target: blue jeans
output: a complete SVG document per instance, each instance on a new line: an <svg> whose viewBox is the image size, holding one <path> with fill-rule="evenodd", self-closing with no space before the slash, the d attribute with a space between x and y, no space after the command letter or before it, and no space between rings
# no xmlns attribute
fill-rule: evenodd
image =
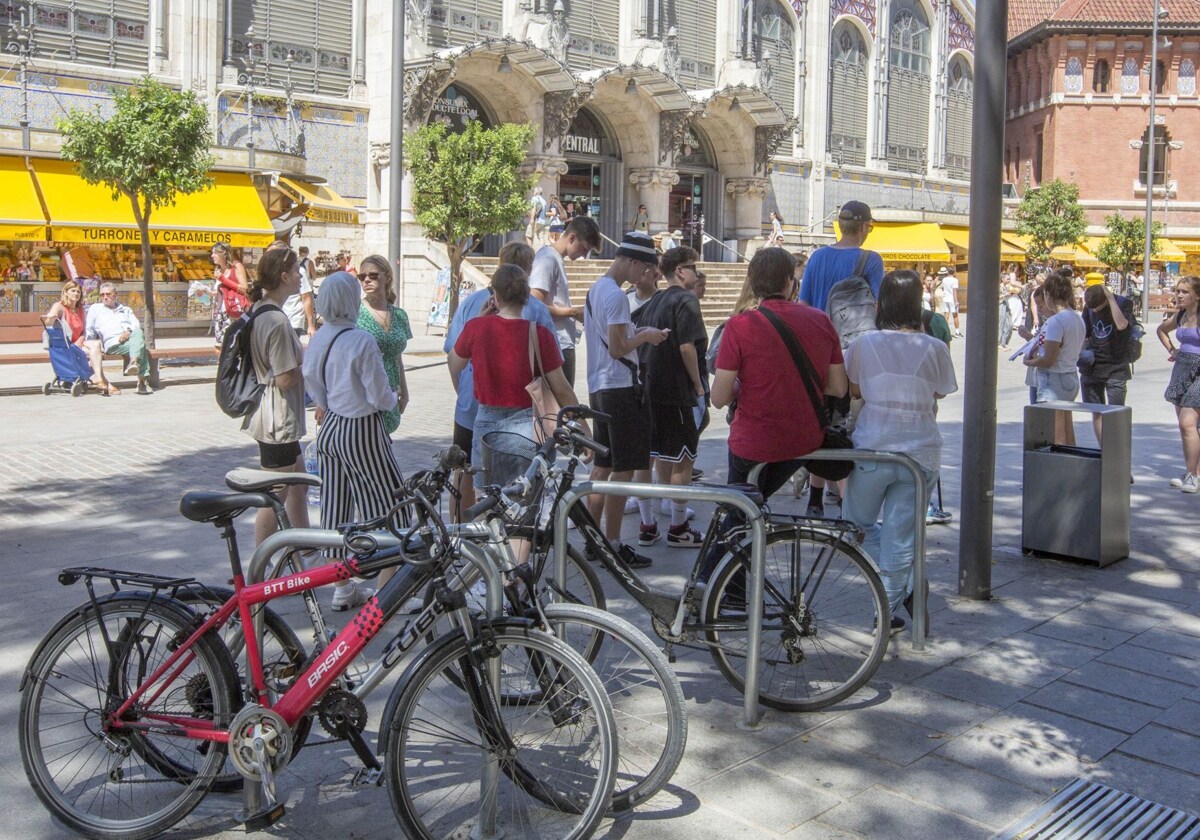
<svg viewBox="0 0 1200 840"><path fill-rule="evenodd" d="M913 566L915 534L916 487L909 472L899 465L883 463L858 463L849 477L843 506L843 516L865 530L864 548L879 570L891 610L894 614L913 589ZM936 482L939 471L923 469L926 481L926 496L921 505L922 518L930 500L930 493Z"/></svg>

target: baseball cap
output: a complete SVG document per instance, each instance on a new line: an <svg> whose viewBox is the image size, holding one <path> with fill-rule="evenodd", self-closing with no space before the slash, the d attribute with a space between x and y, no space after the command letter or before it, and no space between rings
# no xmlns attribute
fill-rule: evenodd
<svg viewBox="0 0 1200 840"><path fill-rule="evenodd" d="M838 215L839 221L872 222L872 216L870 207L864 203L859 201L850 201L843 205Z"/></svg>
<svg viewBox="0 0 1200 840"><path fill-rule="evenodd" d="M625 234L617 251L617 255L656 265L658 264L658 254L655 248L653 239L646 233L639 231L632 231Z"/></svg>

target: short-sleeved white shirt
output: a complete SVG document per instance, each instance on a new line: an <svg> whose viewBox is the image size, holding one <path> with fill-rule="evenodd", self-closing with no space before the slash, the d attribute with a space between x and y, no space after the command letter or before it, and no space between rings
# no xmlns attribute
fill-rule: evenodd
<svg viewBox="0 0 1200 840"><path fill-rule="evenodd" d="M1074 372L1085 340L1085 327L1081 316L1074 309L1063 309L1047 319L1042 330L1046 340L1061 343L1060 352L1054 364L1048 369L1052 372L1067 373Z"/></svg>
<svg viewBox="0 0 1200 840"><path fill-rule="evenodd" d="M959 285L956 275L950 274L943 277L941 281L940 291L943 301L949 303L956 302L958 293Z"/></svg>
<svg viewBox="0 0 1200 840"><path fill-rule="evenodd" d="M587 377L589 393L616 388L627 388L633 385L632 371L610 354L606 346L610 326L623 325L629 339L634 333L628 297L619 287L612 277L605 275L596 281L589 292L584 325L587 356ZM635 349L625 357L633 365L637 366L637 354Z"/></svg>
<svg viewBox="0 0 1200 840"><path fill-rule="evenodd" d="M939 469L942 440L936 421L936 394L945 395L957 391L958 387L949 349L941 340L922 333L882 330L863 334L852 342L845 352L846 371L850 381L857 384L863 395L864 404L852 436L856 448L907 453L928 470Z"/></svg>
<svg viewBox="0 0 1200 840"><path fill-rule="evenodd" d="M565 307L572 306L563 257L551 245L545 245L536 252L529 278L529 286L531 290L539 290L545 293L550 304ZM578 340L578 324L575 318L570 316L552 316L560 349L565 350L573 350Z"/></svg>
<svg viewBox="0 0 1200 840"><path fill-rule="evenodd" d="M307 324L306 314L303 304L303 294L312 294L313 288L303 262L300 269L300 291L295 295L289 296L283 304L282 308L293 328L299 330L307 330Z"/></svg>

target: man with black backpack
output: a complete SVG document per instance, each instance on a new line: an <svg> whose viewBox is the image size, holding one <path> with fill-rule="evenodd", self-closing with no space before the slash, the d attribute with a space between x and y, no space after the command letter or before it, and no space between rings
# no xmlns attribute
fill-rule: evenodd
<svg viewBox="0 0 1200 840"><path fill-rule="evenodd" d="M1085 287L1083 315L1085 330L1084 349L1079 358L1081 393L1082 402L1100 404L1125 405L1127 384L1132 375L1131 365L1140 355L1140 329L1136 325L1133 304L1130 299L1113 293L1098 275L1099 281ZM1101 415L1093 414L1093 422L1096 439L1100 441Z"/></svg>
<svg viewBox="0 0 1200 840"><path fill-rule="evenodd" d="M875 303L884 274L883 262L879 255L862 247L874 225L870 206L860 201L850 201L843 205L838 214L839 239L834 245L821 248L811 254L805 266L800 291L800 300L829 314L844 350L859 333L874 329ZM825 480L813 476L810 481L810 498L806 514L811 517L823 517ZM841 424L850 413L849 397L835 410ZM840 502L840 497L831 486L830 502Z"/></svg>

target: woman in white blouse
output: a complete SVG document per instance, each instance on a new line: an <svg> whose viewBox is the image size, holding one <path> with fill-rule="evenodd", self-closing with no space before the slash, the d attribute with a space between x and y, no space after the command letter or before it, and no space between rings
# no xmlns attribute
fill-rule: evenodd
<svg viewBox="0 0 1200 840"><path fill-rule="evenodd" d="M360 288L357 279L347 272L336 272L323 281L316 305L324 323L312 338L305 355L304 371L307 390L317 406L318 433L316 439L322 490L321 528L331 529L343 523L368 520L387 514L394 502L394 493L403 482L384 423L384 413L397 407L397 393L390 386L375 339L366 331L355 326L360 312ZM374 591L347 581L335 590L332 609L339 611L362 606ZM380 587L389 579L394 568L379 575Z"/></svg>
<svg viewBox="0 0 1200 840"><path fill-rule="evenodd" d="M888 273L881 282L875 331L859 335L844 352L851 396L865 401L853 432L854 447L904 453L917 460L926 476L926 494L920 509L925 511L939 472L942 441L936 422L936 401L958 389L948 345L924 332L922 321L922 280L915 271L901 270ZM848 478L843 515L866 531L863 546L879 568L892 612L891 631L903 629L905 621L894 613L904 604L911 616L915 533L916 488L910 472L894 464L859 462Z"/></svg>

